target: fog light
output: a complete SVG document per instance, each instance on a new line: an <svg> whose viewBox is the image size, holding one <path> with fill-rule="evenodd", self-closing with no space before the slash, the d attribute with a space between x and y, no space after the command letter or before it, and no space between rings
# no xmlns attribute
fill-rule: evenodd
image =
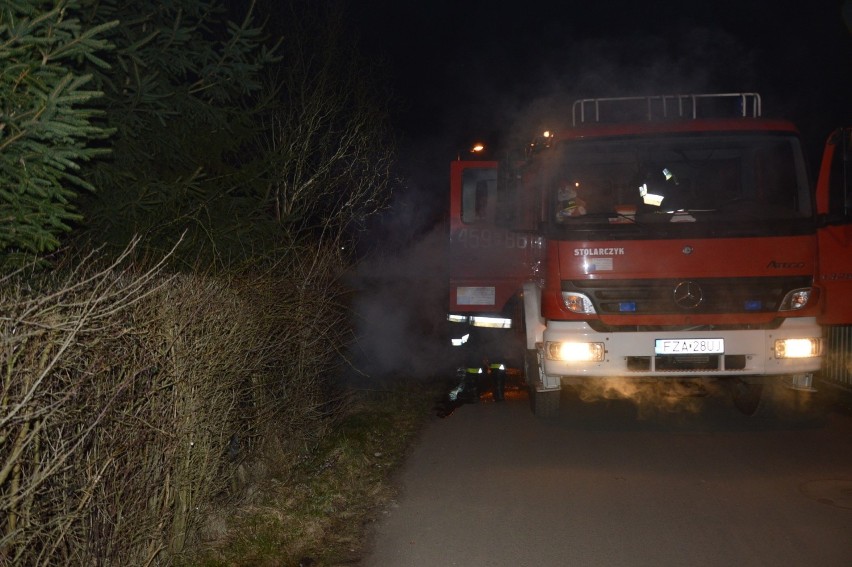
<svg viewBox="0 0 852 567"><path fill-rule="evenodd" d="M798 339L779 339L774 342L775 357L780 359L789 358L802 358L815 357L821 355L821 339L817 338L802 338Z"/></svg>
<svg viewBox="0 0 852 567"><path fill-rule="evenodd" d="M547 342L545 345L545 351L548 359L569 362L599 362L604 360L605 350L603 343L586 343L564 342Z"/></svg>
<svg viewBox="0 0 852 567"><path fill-rule="evenodd" d="M575 313L584 314L594 314L596 311L590 299L584 294L573 292L562 292L563 301L567 309Z"/></svg>

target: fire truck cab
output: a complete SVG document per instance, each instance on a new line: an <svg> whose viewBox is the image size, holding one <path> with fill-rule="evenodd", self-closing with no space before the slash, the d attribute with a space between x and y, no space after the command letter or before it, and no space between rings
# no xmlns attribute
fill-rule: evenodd
<svg viewBox="0 0 852 567"><path fill-rule="evenodd" d="M616 379L637 382L714 380L728 384L737 407L749 415L764 411L778 388L810 393L824 357L823 324L852 321L849 268L849 197L835 173L834 184L821 181L818 195L812 189L799 135L791 122L764 118L758 93L724 93L587 99L575 101L569 127L534 139L523 156L499 161L454 161L451 167L450 314L477 332L483 325L512 330L525 373L534 413L546 417L558 411L561 387ZM835 135L832 156L843 156L847 130ZM820 262L819 248L833 251Z"/></svg>

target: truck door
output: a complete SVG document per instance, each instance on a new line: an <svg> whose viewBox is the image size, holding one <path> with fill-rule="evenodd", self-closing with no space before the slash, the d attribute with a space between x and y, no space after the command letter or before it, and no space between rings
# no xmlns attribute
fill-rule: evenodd
<svg viewBox="0 0 852 567"><path fill-rule="evenodd" d="M529 248L529 239L526 235L511 231L508 225L506 195L499 181L499 163L495 161L455 161L451 163L450 244L449 256L450 274L450 312L455 313L501 313L510 299L518 292L527 272L526 256Z"/></svg>
<svg viewBox="0 0 852 567"><path fill-rule="evenodd" d="M819 323L826 325L852 325L852 155L850 151L852 136L852 128L841 128L832 133L826 144L820 169L817 186L817 211L822 220L819 232L819 270L818 279L824 294L824 310Z"/></svg>

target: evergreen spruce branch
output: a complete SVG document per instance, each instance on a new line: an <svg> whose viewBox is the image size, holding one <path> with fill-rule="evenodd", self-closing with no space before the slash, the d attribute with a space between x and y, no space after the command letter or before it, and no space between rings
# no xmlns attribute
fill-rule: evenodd
<svg viewBox="0 0 852 567"><path fill-rule="evenodd" d="M101 70L110 68L108 62L94 52L110 50L111 44L102 36L118 25L115 19L86 28L75 15L79 1L60 1L55 3L45 2L7 4L0 12L1 29L0 42L0 164L0 184L11 189L2 193L4 226L0 240L0 265L22 252L42 253L59 245L58 235L70 229L70 222L82 219L73 206L78 191L95 189L80 173L80 163L104 154L106 147L91 147L91 141L107 137L110 131L92 122L104 114L88 105L104 94L100 91L86 88L93 76L77 73L78 68L83 62ZM42 9L51 4L53 9Z"/></svg>
<svg viewBox="0 0 852 567"><path fill-rule="evenodd" d="M55 50L44 56L43 64L46 64L50 60L58 61L66 58L79 57L88 54L99 62L98 66L104 69L108 69L112 67L105 61L92 54L95 51L104 51L112 49L114 47L108 40L94 37L104 33L118 26L119 20L109 21L86 30L81 34L68 41L57 46ZM73 20L74 28L79 28L79 20Z"/></svg>
<svg viewBox="0 0 852 567"><path fill-rule="evenodd" d="M15 133L0 141L0 151L5 151L8 147L26 137L35 137L43 140L80 138L85 139L94 137L101 138L107 136L110 132L98 127L90 125L90 119L99 113L93 110L83 110L76 113L70 112L73 105L85 103L101 95L99 91L75 91L75 89L89 81L92 76L86 76L75 78L71 73L59 80L51 93L40 92L46 85L36 80L31 83L32 89L27 92L33 99L42 101L33 108L17 116L17 120L8 120L9 128ZM57 112L66 115L64 121L55 119Z"/></svg>

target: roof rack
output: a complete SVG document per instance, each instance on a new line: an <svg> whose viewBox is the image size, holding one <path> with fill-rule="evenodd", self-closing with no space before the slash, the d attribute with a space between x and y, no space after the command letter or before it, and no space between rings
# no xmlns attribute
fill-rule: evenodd
<svg viewBox="0 0 852 567"><path fill-rule="evenodd" d="M574 126L588 122L600 122L623 121L629 117L635 119L642 118L649 121L672 119L699 119L699 102L701 107L701 117L761 117L761 99L758 93L746 93L682 94L583 99L574 102L572 110L572 118ZM606 114L602 118L602 111Z"/></svg>

